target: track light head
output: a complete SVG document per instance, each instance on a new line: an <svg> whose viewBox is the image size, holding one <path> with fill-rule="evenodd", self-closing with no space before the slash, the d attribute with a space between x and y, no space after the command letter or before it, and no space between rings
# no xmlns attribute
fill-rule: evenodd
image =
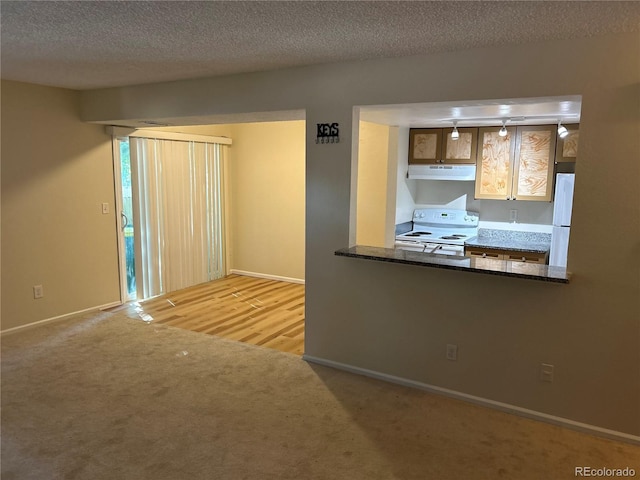
<svg viewBox="0 0 640 480"><path fill-rule="evenodd" d="M507 136L508 132L506 128L506 121L503 121L502 124L502 128L498 131L499 136L503 137Z"/></svg>
<svg viewBox="0 0 640 480"><path fill-rule="evenodd" d="M453 131L451 132L451 136L452 140L456 140L459 139L459 133L457 129L457 122L453 122Z"/></svg>
<svg viewBox="0 0 640 480"><path fill-rule="evenodd" d="M557 131L558 135L561 139L565 138L568 134L569 133L567 129L567 128L562 125L560 120L558 123L558 129Z"/></svg>

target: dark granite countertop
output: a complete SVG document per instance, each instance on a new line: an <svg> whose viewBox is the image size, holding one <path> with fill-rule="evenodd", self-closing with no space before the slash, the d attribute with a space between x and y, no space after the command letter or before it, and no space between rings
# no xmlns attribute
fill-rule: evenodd
<svg viewBox="0 0 640 480"><path fill-rule="evenodd" d="M489 248L497 250L514 251L537 253L548 253L550 249L551 234L501 230L484 229L480 228L477 236L465 242L465 246Z"/></svg>
<svg viewBox="0 0 640 480"><path fill-rule="evenodd" d="M550 249L550 244L526 242L511 240L501 240L478 236L465 242L465 246L474 247L490 248L496 250L513 251L537 253L548 253Z"/></svg>
<svg viewBox="0 0 640 480"><path fill-rule="evenodd" d="M433 254L396 249L365 246L354 246L348 248L344 248L336 251L334 255L362 259L446 269L522 278L555 283L569 283L570 273L564 268L532 263L517 262L502 260Z"/></svg>

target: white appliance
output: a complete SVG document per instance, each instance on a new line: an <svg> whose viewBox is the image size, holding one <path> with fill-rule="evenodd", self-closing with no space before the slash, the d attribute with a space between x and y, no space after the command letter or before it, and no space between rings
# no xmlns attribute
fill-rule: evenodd
<svg viewBox="0 0 640 480"><path fill-rule="evenodd" d="M407 177L411 179L442 180L465 181L475 181L476 177L476 164L454 164L434 165L428 164L426 165L409 165Z"/></svg>
<svg viewBox="0 0 640 480"><path fill-rule="evenodd" d="M566 268L572 209L575 178L575 174L565 174L561 173L556 175L553 218L552 234L549 259L549 265Z"/></svg>
<svg viewBox="0 0 640 480"><path fill-rule="evenodd" d="M413 230L396 236L395 248L398 249L429 253L464 256L464 245L465 241L477 236L479 217L479 213L462 210L430 208L426 209L415 209L413 217Z"/></svg>

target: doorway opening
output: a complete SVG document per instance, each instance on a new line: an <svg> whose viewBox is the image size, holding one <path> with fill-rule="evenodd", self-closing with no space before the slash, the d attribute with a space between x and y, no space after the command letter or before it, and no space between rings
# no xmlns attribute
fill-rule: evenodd
<svg viewBox="0 0 640 480"><path fill-rule="evenodd" d="M243 117L238 123L224 121L219 123L165 127L153 126L152 131L180 135L204 136L233 139L233 144L225 151L225 224L227 251L225 277L184 289L150 298L138 295L134 302L116 309L135 318L169 325L299 354L303 352L304 337L305 189L305 154L306 128L303 111L252 122ZM133 236L143 234L136 224L134 207L133 219L125 213L133 227ZM124 158L126 147L117 146L113 151ZM134 249L134 271L137 277L138 252ZM125 196L127 183L117 182ZM121 252L126 252L126 239L123 234ZM126 170L128 166L119 159L119 169ZM131 181L135 184L135 171L131 164ZM122 273L126 272L126 254L124 259ZM135 190L131 196L135 206ZM141 136L146 129L138 129Z"/></svg>

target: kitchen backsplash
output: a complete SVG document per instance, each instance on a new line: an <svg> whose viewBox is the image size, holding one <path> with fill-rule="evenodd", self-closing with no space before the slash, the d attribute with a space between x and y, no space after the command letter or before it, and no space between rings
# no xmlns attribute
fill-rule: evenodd
<svg viewBox="0 0 640 480"><path fill-rule="evenodd" d="M509 222L512 215L510 210L516 210L517 223L530 224L551 225L553 217L553 202L545 202L486 200L474 200L474 182L419 180L406 180L406 182L415 182L415 194L413 198L406 196L397 199L396 207L404 212L411 211L416 208L444 208L463 209L480 212L480 221L495 222ZM399 224L401 219L397 218ZM404 219L409 220L406 216Z"/></svg>
<svg viewBox="0 0 640 480"><path fill-rule="evenodd" d="M400 224L395 225L395 235L399 235L410 231L413 229L413 223L412 221L408 221Z"/></svg>
<svg viewBox="0 0 640 480"><path fill-rule="evenodd" d="M547 233L523 231L498 229L479 228L478 233L478 237L483 237L501 241L505 240L509 240L521 242L540 243L549 243L551 240L551 234Z"/></svg>
<svg viewBox="0 0 640 480"><path fill-rule="evenodd" d="M503 231L536 232L546 234L551 234L552 232L553 226L549 224L545 224L513 222L505 222L487 221L483 220L482 214L480 214L479 229L489 229Z"/></svg>

